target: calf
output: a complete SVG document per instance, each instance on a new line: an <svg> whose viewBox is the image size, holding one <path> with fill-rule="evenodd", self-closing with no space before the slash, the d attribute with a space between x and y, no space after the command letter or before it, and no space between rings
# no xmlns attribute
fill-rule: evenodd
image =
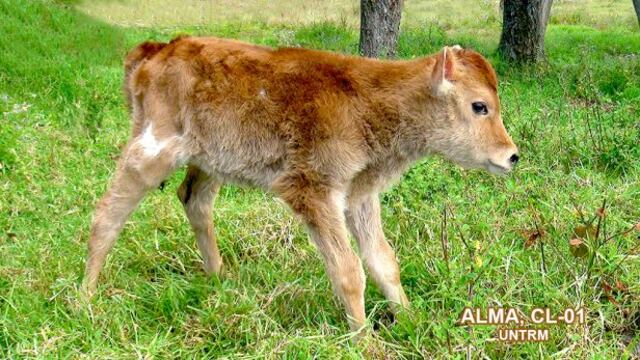
<svg viewBox="0 0 640 360"><path fill-rule="evenodd" d="M84 289L93 295L106 256L127 219L144 195L186 163L188 171L177 192L196 236L207 274L219 273L222 263L211 221L212 202L221 185L226 182L259 186L276 194L303 220L323 259L336 295L345 306L351 329L359 329L365 322L364 295L365 277L361 261L350 245L348 232L354 236L371 277L395 309L409 304L401 285L397 259L382 230L378 194L413 162L429 154L439 154L467 168L483 168L495 173L507 173L518 160L517 149L504 128L500 114L496 73L481 55L471 50L446 47L436 55L408 61L385 61L296 48L273 49L229 40L185 37L166 43L145 42L127 55L125 66L125 92L131 107L132 135L119 161L110 188L98 203L91 231Z"/></svg>

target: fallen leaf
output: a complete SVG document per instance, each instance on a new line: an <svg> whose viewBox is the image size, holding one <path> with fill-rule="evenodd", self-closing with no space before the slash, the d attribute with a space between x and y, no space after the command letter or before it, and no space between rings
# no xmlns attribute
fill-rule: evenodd
<svg viewBox="0 0 640 360"><path fill-rule="evenodd" d="M618 307L619 307L619 303L617 302L612 294L612 290L613 290L612 286L605 281L603 281L601 285L602 288L605 294L605 295L610 302Z"/></svg>
<svg viewBox="0 0 640 360"><path fill-rule="evenodd" d="M537 244L539 238L540 240L544 235L544 231L541 231L533 230L531 231L526 231L522 234L527 238L523 246L527 249L533 247Z"/></svg>
<svg viewBox="0 0 640 360"><path fill-rule="evenodd" d="M587 246L581 238L574 238L570 240L569 239L570 250L573 255L577 257L583 257L587 255L588 253L588 248Z"/></svg>
<svg viewBox="0 0 640 360"><path fill-rule="evenodd" d="M621 281L620 280L616 280L615 287L622 292L627 292L628 290L628 286Z"/></svg>
<svg viewBox="0 0 640 360"><path fill-rule="evenodd" d="M574 228L574 236L575 238L586 239L595 239L596 237L596 229L591 225L580 225Z"/></svg>

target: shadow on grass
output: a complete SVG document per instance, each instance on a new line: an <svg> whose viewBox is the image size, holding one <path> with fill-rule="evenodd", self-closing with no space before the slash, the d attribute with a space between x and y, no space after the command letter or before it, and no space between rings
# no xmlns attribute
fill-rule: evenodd
<svg viewBox="0 0 640 360"><path fill-rule="evenodd" d="M21 126L38 126L38 121L48 121L56 126L69 127L78 122L92 133L101 126L102 117L101 110L110 105L121 105L120 85L122 61L127 49L126 39L123 30L93 19L75 10L68 2L14 0L0 3L0 31L3 35L0 39L0 92L4 101L0 102L1 111L11 111L17 105L32 106L51 114L44 120L29 119L30 123L21 124ZM3 148L8 149L14 146L16 136L8 127L1 131ZM9 151L0 151L0 161L5 164L11 162Z"/></svg>
<svg viewBox="0 0 640 360"><path fill-rule="evenodd" d="M4 71L3 79L10 93L50 91L64 97L78 96L73 86L81 73L85 74L98 67L105 66L119 66L126 50L124 33L119 29L91 18L75 10L71 6L48 1L17 0L0 3L0 12L5 15L0 25L0 31L5 35L0 38L0 46L3 55L0 59L0 67Z"/></svg>

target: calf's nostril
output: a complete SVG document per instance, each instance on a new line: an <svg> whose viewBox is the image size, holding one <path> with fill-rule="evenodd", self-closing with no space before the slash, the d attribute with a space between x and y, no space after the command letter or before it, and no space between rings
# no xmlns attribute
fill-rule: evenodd
<svg viewBox="0 0 640 360"><path fill-rule="evenodd" d="M510 162L514 165L518 162L519 158L520 157L516 154L514 154L509 158Z"/></svg>

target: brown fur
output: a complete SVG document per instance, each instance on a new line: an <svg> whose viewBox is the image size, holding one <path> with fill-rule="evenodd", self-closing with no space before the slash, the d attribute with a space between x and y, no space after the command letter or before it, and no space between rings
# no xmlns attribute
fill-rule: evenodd
<svg viewBox="0 0 640 360"><path fill-rule="evenodd" d="M215 38L179 38L167 44L146 42L128 54L125 64L125 91L130 102L133 122L132 137L120 161L111 187L98 205L90 238L86 280L87 291L93 293L105 258L128 216L147 191L155 187L178 167L189 164L188 173L178 192L197 237L207 273L218 273L222 264L210 218L213 199L220 185L229 182L259 186L277 194L303 219L322 256L336 293L345 306L352 328L357 329L364 324L364 275L360 260L349 244L348 231L354 235L371 276L391 303L407 306L407 299L402 288L395 254L383 235L378 194L414 161L428 154L440 154L467 167L483 167L496 172L508 171L516 148L502 125L497 94L497 78L490 64L478 53L457 48L446 48L437 55L409 61L383 61L303 49L275 49ZM490 111L486 116L475 115L470 108L471 102L485 101Z"/></svg>

